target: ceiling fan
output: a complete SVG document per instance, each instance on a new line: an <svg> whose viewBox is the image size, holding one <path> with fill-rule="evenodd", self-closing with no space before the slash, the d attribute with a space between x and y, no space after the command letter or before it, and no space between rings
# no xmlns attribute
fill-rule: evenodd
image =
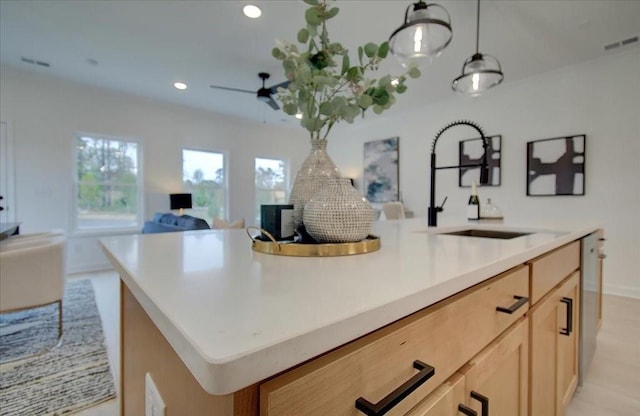
<svg viewBox="0 0 640 416"><path fill-rule="evenodd" d="M266 103L270 106L275 110L281 109L277 103L273 98L272 95L276 93L278 88L285 88L289 85L289 81L283 82L270 87L269 88L265 87L265 81L270 78L270 74L263 72L258 73L258 75L262 80L262 87L256 91L227 87L214 85L210 85L211 88L256 94L257 99Z"/></svg>

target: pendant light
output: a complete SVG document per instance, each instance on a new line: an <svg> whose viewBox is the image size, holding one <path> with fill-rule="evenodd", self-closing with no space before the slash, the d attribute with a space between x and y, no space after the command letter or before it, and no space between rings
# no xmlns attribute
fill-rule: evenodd
<svg viewBox="0 0 640 416"><path fill-rule="evenodd" d="M437 4L427 4L421 0L408 6L405 13L404 23L392 33L389 39L390 51L399 61L403 67L408 68L412 66L423 66L433 61L447 46L451 42L452 36L451 20L447 10Z"/></svg>
<svg viewBox="0 0 640 416"><path fill-rule="evenodd" d="M452 82L452 89L458 92L473 95L477 95L501 83L504 77L499 61L493 56L479 53L479 37L480 15L480 0L477 0L477 20L476 43L476 53L466 60L462 68L462 74Z"/></svg>

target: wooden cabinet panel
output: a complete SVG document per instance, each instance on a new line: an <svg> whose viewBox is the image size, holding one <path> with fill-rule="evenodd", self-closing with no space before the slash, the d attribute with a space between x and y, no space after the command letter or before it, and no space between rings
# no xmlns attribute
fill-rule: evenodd
<svg viewBox="0 0 640 416"><path fill-rule="evenodd" d="M530 347L531 353L530 412L530 416L557 416L564 415L565 410L572 397L577 385L578 368L579 314L579 272L575 272L534 307L530 313L531 327L531 338ZM569 320L570 315L572 319L571 326Z"/></svg>
<svg viewBox="0 0 640 416"><path fill-rule="evenodd" d="M435 367L435 375L398 404L389 414L405 414L489 343L524 314L529 307L526 303L512 314L497 312L496 306L507 307L515 303L514 296L528 297L528 267L522 266L423 310L269 381L260 386L260 405L261 415L275 416L301 414L306 416L321 415L362 415L355 407L355 400L361 397L375 404L417 373L413 366L414 360L419 360Z"/></svg>
<svg viewBox="0 0 640 416"><path fill-rule="evenodd" d="M480 415L482 414L482 406L488 406L488 413L492 416L526 416L528 409L528 338L529 324L526 317L503 334L469 362L460 372L465 375L466 393L466 404ZM484 404L476 397L477 393L489 400Z"/></svg>
<svg viewBox="0 0 640 416"><path fill-rule="evenodd" d="M570 274L579 268L580 262L580 242L577 241L560 248L552 252L537 258L530 262L531 268L531 305L536 303Z"/></svg>
<svg viewBox="0 0 640 416"><path fill-rule="evenodd" d="M564 415L567 407L571 400L576 389L578 381L578 365L579 331L580 325L579 318L579 304L580 300L579 287L579 272L575 272L559 290L560 295L562 300L572 299L569 304L564 304L558 309L559 317L559 322L561 322L564 328L571 323L570 333L566 335L559 334L558 345L558 404L557 415ZM568 319L573 322L567 322ZM570 331L564 331L565 334Z"/></svg>
<svg viewBox="0 0 640 416"><path fill-rule="evenodd" d="M465 377L461 374L457 373L439 387L426 398L410 411L405 416L459 416L462 414L458 412L458 405L465 403Z"/></svg>

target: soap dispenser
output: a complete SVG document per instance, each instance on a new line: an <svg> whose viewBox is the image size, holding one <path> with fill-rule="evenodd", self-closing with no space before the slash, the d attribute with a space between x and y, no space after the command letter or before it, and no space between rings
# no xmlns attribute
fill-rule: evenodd
<svg viewBox="0 0 640 416"><path fill-rule="evenodd" d="M486 219L502 219L503 215L499 207L493 204L492 203L491 198L488 198L486 203L481 205L481 218Z"/></svg>

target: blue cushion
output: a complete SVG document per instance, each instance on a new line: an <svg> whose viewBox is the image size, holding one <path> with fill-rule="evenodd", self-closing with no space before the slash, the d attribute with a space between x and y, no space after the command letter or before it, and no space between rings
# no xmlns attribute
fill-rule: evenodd
<svg viewBox="0 0 640 416"><path fill-rule="evenodd" d="M205 220L187 215L179 216L169 213L156 213L151 221L146 221L141 233L155 233L181 231L207 229L211 229Z"/></svg>

